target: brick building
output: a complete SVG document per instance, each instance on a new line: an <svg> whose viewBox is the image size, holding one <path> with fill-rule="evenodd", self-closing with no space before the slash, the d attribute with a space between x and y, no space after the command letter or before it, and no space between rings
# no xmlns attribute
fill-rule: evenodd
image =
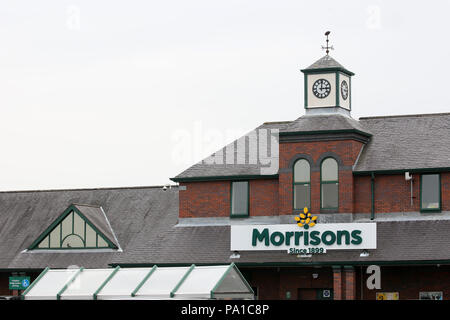
<svg viewBox="0 0 450 320"><path fill-rule="evenodd" d="M351 79L354 74L327 55L304 70L305 114L294 121L268 122L172 179L180 184L179 225L186 224L197 230L193 233L207 244L217 240L228 244L234 225L260 225L295 224L294 217L302 212L305 206L317 219L317 226L340 224L342 228L363 223L376 224L376 248L366 249L362 246L348 247L343 250L327 250L325 254L293 255L279 250L266 251L244 246L232 255L262 299L301 299L305 298L364 299L386 298L413 299L436 297L448 299L450 292L448 234L450 223L450 114L431 114L367 117L356 120L351 117ZM371 274L366 268L371 265L380 266L381 284L370 290L365 283ZM227 249L218 260L223 259L229 253ZM247 232L244 227L235 232Z"/></svg>
<svg viewBox="0 0 450 320"><path fill-rule="evenodd" d="M171 179L179 185L170 187L126 188L0 192L0 295L18 294L8 289L8 279L12 274L30 276L32 281L44 267L63 268L73 265L89 268L126 266L227 264L234 261L252 286L259 299L441 299L449 299L450 293L450 114L430 114L351 118L351 80L354 75L327 54L304 70L305 114L293 121L265 123ZM379 266L380 282L372 280L371 266Z"/></svg>

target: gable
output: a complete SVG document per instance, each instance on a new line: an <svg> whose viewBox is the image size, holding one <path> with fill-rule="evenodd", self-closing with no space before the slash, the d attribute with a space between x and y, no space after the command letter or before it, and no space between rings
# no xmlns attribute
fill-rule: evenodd
<svg viewBox="0 0 450 320"><path fill-rule="evenodd" d="M28 250L41 249L97 249L104 248L117 249L118 247L112 236L112 231L108 232L108 227L107 222L102 224L102 220L107 220L100 207L94 207L75 205L71 205L29 246Z"/></svg>

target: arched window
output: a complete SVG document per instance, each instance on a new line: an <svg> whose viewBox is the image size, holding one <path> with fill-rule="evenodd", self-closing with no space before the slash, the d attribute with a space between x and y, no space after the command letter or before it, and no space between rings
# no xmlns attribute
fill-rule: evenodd
<svg viewBox="0 0 450 320"><path fill-rule="evenodd" d="M322 161L321 166L321 209L338 209L338 164L336 160L332 158L327 158Z"/></svg>
<svg viewBox="0 0 450 320"><path fill-rule="evenodd" d="M101 207L82 205L71 205L57 218L53 222L28 248L29 250L40 249L50 250L55 249L117 249L115 241L110 239L112 235L112 229L109 230L105 223L109 224ZM94 218L92 222L88 217Z"/></svg>
<svg viewBox="0 0 450 320"><path fill-rule="evenodd" d="M293 184L293 191L294 205L294 209L302 209L306 206L310 210L310 165L308 161L304 159L300 159L294 163Z"/></svg>

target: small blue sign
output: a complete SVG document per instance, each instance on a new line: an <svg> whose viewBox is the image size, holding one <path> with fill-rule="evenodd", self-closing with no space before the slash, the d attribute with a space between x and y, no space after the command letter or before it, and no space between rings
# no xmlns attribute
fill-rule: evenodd
<svg viewBox="0 0 450 320"><path fill-rule="evenodd" d="M22 282L22 287L26 288L27 287L28 287L30 283L29 279L23 279Z"/></svg>

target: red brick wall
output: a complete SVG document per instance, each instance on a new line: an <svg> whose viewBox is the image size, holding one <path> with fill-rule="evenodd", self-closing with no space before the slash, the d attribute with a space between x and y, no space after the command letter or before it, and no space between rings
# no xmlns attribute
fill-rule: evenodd
<svg viewBox="0 0 450 320"><path fill-rule="evenodd" d="M447 173L441 173L441 184L442 188L441 190L443 211L449 211L450 209L450 172L445 172Z"/></svg>
<svg viewBox="0 0 450 320"><path fill-rule="evenodd" d="M340 141L307 142L285 143L280 143L280 169L285 169L289 168L290 161L298 154L306 154L310 156L315 164L323 154L327 152L331 152L337 155L343 161L343 166L348 166L347 170L339 169L339 212L352 213L354 204L353 177L351 167L355 162L363 144L353 140L344 140ZM280 200L279 207L280 215L292 214L293 204L292 179L292 171L279 173L279 188ZM313 171L311 174L311 211L314 213L320 213L320 171Z"/></svg>
<svg viewBox="0 0 450 320"><path fill-rule="evenodd" d="M180 218L195 217L230 217L230 195L231 181L215 181L213 182L202 182L182 183L187 189L179 192L179 199L180 203L179 210L179 214ZM274 179L258 179L249 181L250 199L249 210L251 216L267 216L278 215L278 180Z"/></svg>
<svg viewBox="0 0 450 320"><path fill-rule="evenodd" d="M342 289L344 285L343 284L343 280L345 280L342 276L343 272L341 268L333 268L333 286L334 296L334 300L340 300L344 299Z"/></svg>
<svg viewBox="0 0 450 320"><path fill-rule="evenodd" d="M354 196L355 200L354 207L354 213L371 213L371 176L354 176Z"/></svg>
<svg viewBox="0 0 450 320"><path fill-rule="evenodd" d="M271 180L256 180L250 180L250 216L267 216L278 215L278 180L273 179Z"/></svg>
<svg viewBox="0 0 450 320"><path fill-rule="evenodd" d="M413 174L413 204L411 207L411 192L410 181L405 180L404 174L397 174L393 175L375 175L375 213L420 211L420 174ZM355 213L371 213L371 195L370 176L354 176L355 204ZM450 210L450 173L441 173L441 182L442 210L446 211Z"/></svg>
<svg viewBox="0 0 450 320"><path fill-rule="evenodd" d="M198 217L228 217L230 214L230 181L214 181L212 182L203 182L181 183L180 186L186 186L187 189L179 191L179 218Z"/></svg>
<svg viewBox="0 0 450 320"><path fill-rule="evenodd" d="M344 291L344 299L347 300L355 300L356 288L356 275L355 271L353 267L345 268L345 266L343 271Z"/></svg>
<svg viewBox="0 0 450 320"><path fill-rule="evenodd" d="M279 166L281 168L288 168L290 160L297 154L309 154L315 162L322 155L327 152L332 152L338 155L343 161L345 165L349 166L353 165L359 153L363 143L353 140L340 140L338 141L306 142L298 142L280 143L279 155L280 159Z"/></svg>
<svg viewBox="0 0 450 320"><path fill-rule="evenodd" d="M410 182L405 180L404 174L400 175L375 175L375 212L383 213L384 212L396 212L419 211L420 207L419 199L420 199L419 191L420 175L414 175L413 188L413 206L411 206L411 201Z"/></svg>
<svg viewBox="0 0 450 320"><path fill-rule="evenodd" d="M315 163L324 152L332 152L338 155L348 169L339 171L339 213L371 213L371 189L370 176L354 176L351 167L359 154L361 143L351 140L323 142L280 143L280 169L288 168L290 160L298 154L309 154ZM214 181L212 182L200 182L180 183L188 189L179 193L180 213L180 218L195 217L230 217L230 181ZM281 170L278 180L274 179L264 179L250 180L250 216L288 215L293 213L292 171ZM410 203L410 182L404 180L404 174L395 174L391 175L375 175L375 213L420 211L420 174L413 174L414 179L413 188L413 207ZM311 171L311 212L320 214L320 171ZM450 211L450 173L441 173L442 197L442 211Z"/></svg>

